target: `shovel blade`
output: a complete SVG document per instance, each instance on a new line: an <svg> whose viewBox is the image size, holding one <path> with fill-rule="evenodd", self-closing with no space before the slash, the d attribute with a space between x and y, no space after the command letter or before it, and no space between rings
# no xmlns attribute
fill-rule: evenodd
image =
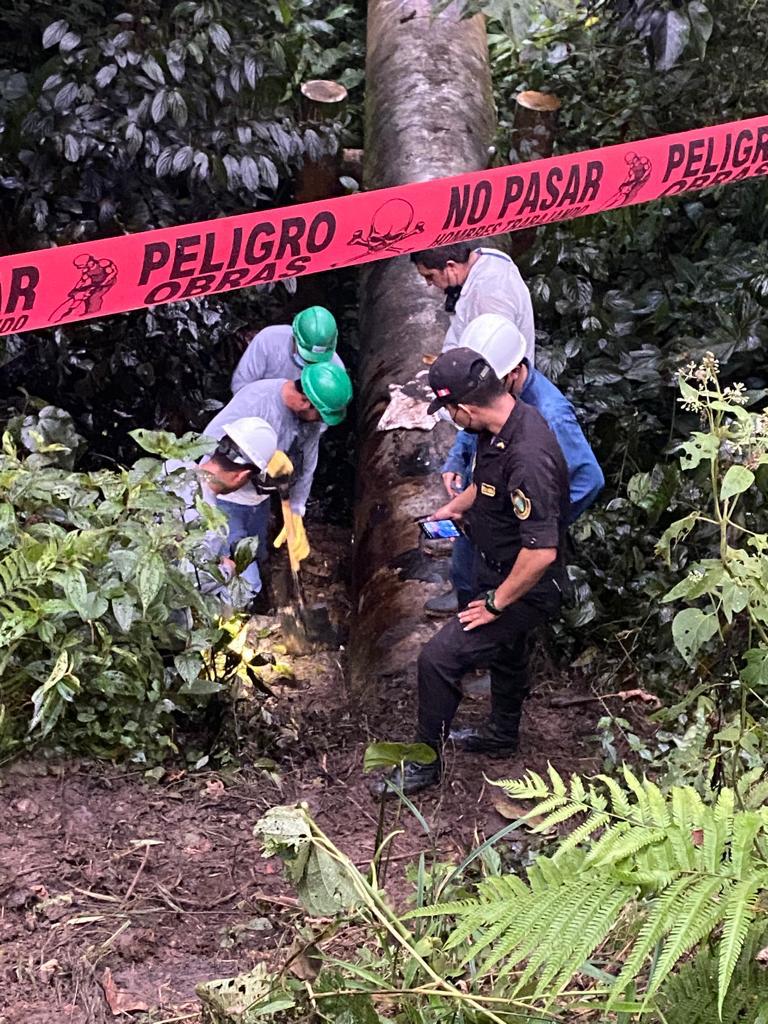
<svg viewBox="0 0 768 1024"><path fill-rule="evenodd" d="M309 637L303 621L295 608L289 607L279 609L278 614L279 627L287 653L294 655L305 655L311 653L314 646Z"/></svg>
<svg viewBox="0 0 768 1024"><path fill-rule="evenodd" d="M304 606L303 613L303 620L306 634L310 639L324 647L338 647L338 636L336 628L331 623L327 606L323 605Z"/></svg>

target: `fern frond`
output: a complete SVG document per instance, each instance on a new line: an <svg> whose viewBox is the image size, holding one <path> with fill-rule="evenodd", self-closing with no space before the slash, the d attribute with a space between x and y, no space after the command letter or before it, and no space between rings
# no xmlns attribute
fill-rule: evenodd
<svg viewBox="0 0 768 1024"><path fill-rule="evenodd" d="M608 800L606 796L600 792L592 785L590 785L587 800L588 805L592 810L600 812L608 810Z"/></svg>
<svg viewBox="0 0 768 1024"><path fill-rule="evenodd" d="M615 887L612 896L606 899L595 911L589 924L583 928L580 935L575 938L570 958L554 981L554 993L558 995L573 977L604 943L606 939L619 923L626 908L636 893L636 888L626 887Z"/></svg>
<svg viewBox="0 0 768 1024"><path fill-rule="evenodd" d="M695 876L686 876L677 880L658 898L650 904L648 915L639 932L632 948L623 965L613 989L614 994L609 1001L609 1007L623 994L627 987L643 969L648 956L672 926L677 908L695 882Z"/></svg>
<svg viewBox="0 0 768 1024"><path fill-rule="evenodd" d="M557 934L563 931L569 918L570 909L576 900L581 887L577 879L564 884L555 886L546 891L540 892L519 919L515 920L495 945L490 955L480 968L480 975L487 975L501 960L505 961L502 973L507 973L532 953L545 947L547 933L552 932Z"/></svg>
<svg viewBox="0 0 768 1024"><path fill-rule="evenodd" d="M477 907L477 900L470 898L464 900L460 900L424 906L412 910L403 915L403 920L409 920L418 918L441 917L460 915L469 910Z"/></svg>
<svg viewBox="0 0 768 1024"><path fill-rule="evenodd" d="M671 975L657 998L657 1004L667 1024L714 1024L719 1018L722 1024L764 1024L768 1018L768 996L765 985L765 968L754 959L766 942L764 929L753 926L749 933L735 970L727 996L718 1011L717 975L718 967L713 953L706 947L692 960L682 965L676 974Z"/></svg>
<svg viewBox="0 0 768 1024"><path fill-rule="evenodd" d="M692 831L689 827L682 830L678 825L672 824L667 831L667 837L668 845L673 855L676 868L683 871L694 869L696 861L696 849L693 842Z"/></svg>
<svg viewBox="0 0 768 1024"><path fill-rule="evenodd" d="M578 851L573 851L569 856L558 859L552 857L540 856L535 863L529 866L526 871L531 890L535 892L543 888L548 888L568 882L579 873L584 861L583 855Z"/></svg>
<svg viewBox="0 0 768 1024"><path fill-rule="evenodd" d="M653 782L646 780L644 784L644 788L647 795L651 821L654 826L661 829L667 829L671 824L671 815L665 798L658 787Z"/></svg>
<svg viewBox="0 0 768 1024"><path fill-rule="evenodd" d="M713 874L718 874L722 872L729 830L728 818L711 815L708 822L703 826L703 842L698 851L701 868Z"/></svg>
<svg viewBox="0 0 768 1024"><path fill-rule="evenodd" d="M676 915L650 977L646 994L646 998L654 994L683 955L699 943L718 923L722 914L721 904L714 899L722 889L722 880L718 878L697 879L676 907Z"/></svg>
<svg viewBox="0 0 768 1024"><path fill-rule="evenodd" d="M445 948L452 949L459 948L472 937L468 950L460 962L460 966L464 966L482 955L485 950L491 948L504 933L511 935L516 921L522 916L521 912L522 908L521 904L515 904L507 907L506 911L494 913L494 921L480 934L474 935L476 928L469 930L464 926L460 926L450 937Z"/></svg>
<svg viewBox="0 0 768 1024"><path fill-rule="evenodd" d="M552 765L548 762L547 769L550 780L551 788L554 794L565 797L568 791L565 783L560 775Z"/></svg>
<svg viewBox="0 0 768 1024"><path fill-rule="evenodd" d="M608 827L601 836L597 839L587 855L590 862L597 862L613 848L621 839L625 835L634 827L627 821L622 820Z"/></svg>
<svg viewBox="0 0 768 1024"><path fill-rule="evenodd" d="M723 1004L738 960L755 913L755 898L759 890L766 886L766 874L762 874L737 882L730 890L722 905L723 932L718 949L718 1015L722 1017Z"/></svg>
<svg viewBox="0 0 768 1024"><path fill-rule="evenodd" d="M731 862L731 872L734 877L740 879L745 877L746 873L755 866L753 861L755 841L758 835L764 827L764 820L762 815L755 811L747 811L739 814L734 821L730 850Z"/></svg>
<svg viewBox="0 0 768 1024"><path fill-rule="evenodd" d="M563 903L564 893L570 888L568 884L564 886L556 885L548 890L537 893L535 898L519 901L516 905L507 908L506 915L508 927L497 943L494 935L495 948L492 954L494 964L500 958L514 957L509 967L514 966L522 957L517 951L519 945L528 941L531 935L542 929L544 923L563 913ZM490 945L490 932L474 936L473 950L464 959L463 964L473 957L479 957ZM480 973L486 973L491 967L486 963L480 968ZM453 948L455 944L453 934L446 945Z"/></svg>
<svg viewBox="0 0 768 1024"><path fill-rule="evenodd" d="M746 806L753 809L761 808L768 800L768 778L764 778L750 788L744 799Z"/></svg>
<svg viewBox="0 0 768 1024"><path fill-rule="evenodd" d="M594 867L604 867L618 863L637 854L646 847L658 843L663 843L666 838L665 832L660 829L651 828L644 825L635 825L623 833L616 842L606 846L598 856L594 849L587 857L587 864Z"/></svg>
<svg viewBox="0 0 768 1024"><path fill-rule="evenodd" d="M537 936L539 943L532 949L528 965L517 986L518 991L522 990L537 973L536 993L549 995L554 998L558 990L568 982L597 948L602 945L615 926L626 904L635 895L635 890L627 886L618 885L608 874L588 887L582 886L569 908L569 918L564 927L550 928L546 934ZM551 990L554 978L560 979L556 990Z"/></svg>
<svg viewBox="0 0 768 1024"><path fill-rule="evenodd" d="M650 804L644 787L644 783L639 780L627 765L622 765L622 773L629 789L634 793L637 802L629 818L639 824L651 824L651 819Z"/></svg>
<svg viewBox="0 0 768 1024"><path fill-rule="evenodd" d="M613 815L617 817L629 820L632 816L633 812L625 792L614 778L604 774L600 774L595 777L604 784L608 790L611 801Z"/></svg>
<svg viewBox="0 0 768 1024"><path fill-rule="evenodd" d="M573 802L587 804L587 792L582 779L577 775L573 774L570 779L570 797Z"/></svg>
<svg viewBox="0 0 768 1024"><path fill-rule="evenodd" d="M552 791L541 775L531 770L527 770L523 777L518 779L509 779L493 780L493 784L500 787L509 795L518 799L543 799Z"/></svg>
<svg viewBox="0 0 768 1024"><path fill-rule="evenodd" d="M555 859L559 860L583 842L592 837L596 831L611 822L610 815L604 812L594 812L561 842L555 855Z"/></svg>
<svg viewBox="0 0 768 1024"><path fill-rule="evenodd" d="M540 834L548 832L556 826L584 812L583 806L576 804L572 804L568 803L550 813L541 821L531 828L531 832Z"/></svg>

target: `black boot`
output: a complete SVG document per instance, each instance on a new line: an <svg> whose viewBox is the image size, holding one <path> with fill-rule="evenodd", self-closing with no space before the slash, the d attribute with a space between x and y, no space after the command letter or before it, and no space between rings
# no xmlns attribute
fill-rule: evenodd
<svg viewBox="0 0 768 1024"><path fill-rule="evenodd" d="M387 777L374 780L369 784L369 790L374 797L397 798L398 794L394 789L387 785L388 780L397 786L406 796L438 783L441 775L440 760L434 762L426 765L406 761L402 768L398 767Z"/></svg>
<svg viewBox="0 0 768 1024"><path fill-rule="evenodd" d="M512 755L518 750L520 714L512 715L505 715L503 721L499 721L492 719L476 728L467 728L451 731L450 737L460 749L488 755L493 757L504 758Z"/></svg>

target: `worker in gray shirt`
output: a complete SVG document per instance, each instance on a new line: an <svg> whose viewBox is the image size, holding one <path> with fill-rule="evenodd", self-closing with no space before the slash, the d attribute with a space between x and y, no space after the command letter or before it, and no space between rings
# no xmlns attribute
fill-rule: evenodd
<svg viewBox="0 0 768 1024"><path fill-rule="evenodd" d="M303 520L317 462L319 438L325 426L341 423L352 396L351 380L344 369L328 362L310 364L302 370L299 379L273 379L257 381L243 386L204 430L204 434L217 440L223 436L227 424L242 417L259 416L275 430L278 449L287 454L295 469L289 496L293 518L294 556L298 562L310 553ZM249 483L215 502L228 518L230 547L245 537L258 537L262 566L265 561L270 504L266 495L260 493ZM253 562L243 575L258 594L262 584L258 562ZM286 540L284 528L274 543L277 547Z"/></svg>
<svg viewBox="0 0 768 1024"><path fill-rule="evenodd" d="M305 366L315 363L331 362L344 370L344 364L336 353L338 334L335 318L328 310L321 306L313 306L299 312L290 325L276 325L265 328L253 336L232 377L232 391L235 395L245 386L256 381L268 379L298 379Z"/></svg>

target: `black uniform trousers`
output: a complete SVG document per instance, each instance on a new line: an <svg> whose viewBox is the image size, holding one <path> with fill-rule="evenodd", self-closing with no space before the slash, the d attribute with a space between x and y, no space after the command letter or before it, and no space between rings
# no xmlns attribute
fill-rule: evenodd
<svg viewBox="0 0 768 1024"><path fill-rule="evenodd" d="M489 667L491 678L492 719L503 728L505 719L518 715L529 689L528 672L528 636L532 629L558 613L561 601L561 591L556 581L549 577L539 583L522 599L507 607L495 620L466 632L458 617L451 619L423 648L418 659L418 740L438 749L448 736L451 724L462 698L460 680L467 671L479 667ZM483 588L478 596L483 600L486 591L500 585L507 573L493 573L486 567L479 575L478 586Z"/></svg>

